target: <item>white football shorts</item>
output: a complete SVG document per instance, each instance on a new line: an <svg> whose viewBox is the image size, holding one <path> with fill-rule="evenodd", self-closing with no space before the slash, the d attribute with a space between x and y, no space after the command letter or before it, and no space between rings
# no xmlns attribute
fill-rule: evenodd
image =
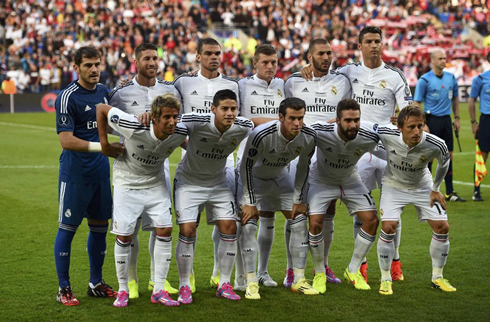
<svg viewBox="0 0 490 322"><path fill-rule="evenodd" d="M414 205L420 222L424 222L427 220L432 220L436 221L443 220L447 220L447 213L439 203L435 202L432 208L430 205L430 194L431 190L429 188L413 190L403 189L399 189L385 185L384 184L381 196L380 205L380 209L381 221L398 221L405 206L410 205Z"/></svg>
<svg viewBox="0 0 490 322"><path fill-rule="evenodd" d="M142 230L151 230L155 228L163 228L172 227L172 223L171 200L166 185L161 185L147 189L130 189L114 187L114 204L111 233L121 236L129 236L133 234L135 229L137 219L142 216Z"/></svg>

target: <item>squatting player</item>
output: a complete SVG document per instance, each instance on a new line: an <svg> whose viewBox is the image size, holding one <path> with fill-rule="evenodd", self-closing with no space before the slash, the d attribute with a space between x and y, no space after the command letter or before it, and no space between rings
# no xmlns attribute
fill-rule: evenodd
<svg viewBox="0 0 490 322"><path fill-rule="evenodd" d="M58 96L55 102L57 122L57 132L63 150L60 157L59 186L59 227L55 241L54 250L56 270L58 275L59 289L57 296L57 301L68 306L79 305L79 301L73 295L70 283L69 272L72 240L84 217L88 219L89 233L87 241L87 249L90 265L90 280L87 292L88 296L101 297L114 297L116 293L102 278L102 269L106 252L106 237L108 226L108 221L111 217L112 205L109 165L107 157L101 154L96 118L96 104L107 103L108 90L98 82L100 78L100 53L93 47L81 47L75 52L74 69L80 78L69 84ZM112 156L123 153L123 147L117 143L114 147Z"/></svg>
<svg viewBox="0 0 490 322"><path fill-rule="evenodd" d="M303 198L307 183L310 160L315 148L316 134L311 128L302 125L305 112L305 102L298 98L286 98L279 106L279 120L266 123L261 125L252 131L247 141L240 166L240 177L243 188L243 198L237 197L242 207L242 230L241 235L242 255L247 273L247 280L246 299L260 299L259 288L256 282L254 273L256 257L247 250L256 247L255 233L259 211L281 211L290 222L291 232L289 250L291 254L294 280L290 290L310 295L320 294L305 280L305 271L308 249L306 204ZM295 179L290 172L290 162L298 157Z"/></svg>
<svg viewBox="0 0 490 322"><path fill-rule="evenodd" d="M192 303L190 280L194 256L194 248L199 210L202 206L206 206L207 224L214 224L218 227L220 235L218 250L218 257L220 272L220 279L216 296L232 300L241 299L234 291L230 281L236 250L236 207L233 196L226 177L226 165L228 156L233 153L237 146L249 133L254 124L245 118L237 117L238 110L236 93L228 89L218 91L214 96L211 108L212 113L200 114L186 114L182 116L181 122L188 130L189 141L187 147L187 152L177 167L174 182L174 199L177 222L180 227L179 239L176 249L176 257L180 280L179 301L184 304Z"/></svg>
<svg viewBox="0 0 490 322"><path fill-rule="evenodd" d="M114 165L113 183L114 189L114 208L111 232L117 235L114 251L116 270L119 283L119 289L117 298L113 305L117 307L124 307L128 306L129 288L128 284L132 237L139 218L142 218L143 230L155 230L156 234L154 249L155 271L155 282L151 298L151 303L160 303L166 306L177 306L181 304L177 301L173 300L164 288L171 259L172 247L172 224L171 199L163 172L164 161L170 156L172 152L186 140L187 128L177 123L180 107L180 102L172 93L155 97L151 106L152 125L146 127L141 125L135 115L128 114L117 108L102 104L97 107L97 121L99 125L98 129L103 153L111 155L112 149L107 139L107 129L108 125L124 137L125 152L118 157Z"/></svg>
<svg viewBox="0 0 490 322"><path fill-rule="evenodd" d="M434 135L424 132L425 118L421 110L416 107L405 107L398 116L398 130L387 127L379 127L377 131L387 151L387 166L383 178L383 190L380 203L380 210L382 226L377 247L381 275L380 294L387 295L393 294L392 287L392 276L390 268L395 252L394 238L397 224L404 207L411 204L415 206L420 222L427 221L433 231L430 246L430 254L432 261L432 287L448 292L453 292L457 290L443 277L443 269L446 263L449 250L449 239L445 197L439 190L441 184L449 167L450 155L445 142ZM429 161L435 158L439 161L434 180L427 166Z"/></svg>

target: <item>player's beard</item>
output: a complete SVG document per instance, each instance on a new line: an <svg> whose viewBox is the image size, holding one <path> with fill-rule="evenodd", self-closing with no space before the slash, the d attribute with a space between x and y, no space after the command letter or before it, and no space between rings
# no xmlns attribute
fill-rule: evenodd
<svg viewBox="0 0 490 322"><path fill-rule="evenodd" d="M358 128L350 129L345 129L341 126L339 126L339 129L343 136L349 140L354 140L357 136L359 130Z"/></svg>
<svg viewBox="0 0 490 322"><path fill-rule="evenodd" d="M320 62L314 59L312 59L312 63L315 69L316 69L322 73L326 74L328 72L330 65L330 63L328 63L326 68L322 66L323 61Z"/></svg>

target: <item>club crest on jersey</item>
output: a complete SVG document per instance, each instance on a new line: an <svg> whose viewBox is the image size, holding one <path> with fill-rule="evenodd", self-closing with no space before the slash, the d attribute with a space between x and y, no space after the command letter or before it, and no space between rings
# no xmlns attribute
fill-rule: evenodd
<svg viewBox="0 0 490 322"><path fill-rule="evenodd" d="M65 214L64 214L66 218L70 218L72 214L71 213L71 209L67 209L65 212Z"/></svg>
<svg viewBox="0 0 490 322"><path fill-rule="evenodd" d="M235 138L231 141L230 146L236 147L234 146L237 146L237 142L238 143L236 138Z"/></svg>
<svg viewBox="0 0 490 322"><path fill-rule="evenodd" d="M356 149L356 151L354 153L355 156L359 157L361 154L361 150L360 149Z"/></svg>
<svg viewBox="0 0 490 322"><path fill-rule="evenodd" d="M301 147L297 147L297 149L295 151L296 154L299 155L301 153L302 149Z"/></svg>
<svg viewBox="0 0 490 322"><path fill-rule="evenodd" d="M379 86L381 89L385 89L387 86L387 85L386 81L382 80L379 85Z"/></svg>
<svg viewBox="0 0 490 322"><path fill-rule="evenodd" d="M277 94L279 97L283 97L283 95L280 89L277 90Z"/></svg>
<svg viewBox="0 0 490 322"><path fill-rule="evenodd" d="M173 151L173 147L171 147L166 151L166 155L169 156L172 152Z"/></svg>
<svg viewBox="0 0 490 322"><path fill-rule="evenodd" d="M338 92L336 87L334 86L332 86L331 93L332 95L336 95Z"/></svg>
<svg viewBox="0 0 490 322"><path fill-rule="evenodd" d="M176 217L180 217L180 212L178 211L175 212L176 216Z"/></svg>
<svg viewBox="0 0 490 322"><path fill-rule="evenodd" d="M113 221L113 225L116 230L117 228L117 221Z"/></svg>
<svg viewBox="0 0 490 322"><path fill-rule="evenodd" d="M118 115L114 115L112 116L111 116L110 120L113 124L114 123L118 124L119 120L119 116Z"/></svg>
<svg viewBox="0 0 490 322"><path fill-rule="evenodd" d="M383 216L384 214L384 213L383 209L380 209L380 215Z"/></svg>
<svg viewBox="0 0 490 322"><path fill-rule="evenodd" d="M61 126L67 126L69 123L69 118L65 115L61 115L58 119L58 124Z"/></svg>
<svg viewBox="0 0 490 322"><path fill-rule="evenodd" d="M426 162L427 161L427 157L423 155L419 158L419 162L422 163Z"/></svg>
<svg viewBox="0 0 490 322"><path fill-rule="evenodd" d="M256 150L257 149L251 148L248 153L249 157L255 157L258 153L258 151Z"/></svg>

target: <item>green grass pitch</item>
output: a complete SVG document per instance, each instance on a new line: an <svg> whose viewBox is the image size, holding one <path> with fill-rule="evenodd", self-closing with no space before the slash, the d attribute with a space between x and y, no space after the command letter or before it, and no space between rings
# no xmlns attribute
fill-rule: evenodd
<svg viewBox="0 0 490 322"><path fill-rule="evenodd" d="M490 220L490 178L483 181L482 194L486 202L476 203L471 201L475 144L472 135L466 104L461 104L461 142L463 153L459 152L455 141L454 170L455 189L468 203L451 203L448 207L451 248L444 274L458 290L454 294L430 289L431 265L429 250L431 231L427 224L418 223L413 207L408 207L403 214L402 242L400 250L405 280L393 284L394 295L387 297L378 294L379 272L375 245L368 256L371 291L358 291L344 281L337 285L328 284L326 294L312 297L292 293L281 286L274 289L261 287L261 301L242 300L235 303L216 297L209 284L213 260L211 235L212 227L203 224L199 227L195 262L194 266L198 289L192 305L170 308L149 303L150 292L146 288L149 276L148 233L140 233L140 255L139 261L140 299L131 300L127 309L112 308L113 299L94 299L86 296L89 273L88 259L85 249L88 230L84 221L73 242L71 273L71 281L75 294L82 304L77 307L65 307L56 303L57 281L54 262L53 245L58 226L57 219L58 206L57 199L58 160L61 149L55 129L55 114L41 113L0 114L1 137L0 144L0 241L2 246L0 266L0 320L11 321L61 321L118 320L137 321L141 320L194 321L279 321L292 320L315 321L374 321L389 320L410 321L482 321L490 318L490 304L486 282L490 275L489 234ZM353 250L352 221L342 204L337 204L337 215L335 221L335 235L329 261L332 268L339 278L348 264ZM286 264L283 233L284 217L277 213L276 234L269 266L270 275L281 285ZM104 268L104 279L117 289L113 252L114 235L108 234L108 252ZM178 274L174 258L170 267L169 280L173 286L178 286ZM176 152L171 157L172 173L179 160L180 153ZM307 278L312 278L312 263L308 261ZM174 228L174 248L178 237L178 228ZM379 191L374 191L375 200L379 200Z"/></svg>

